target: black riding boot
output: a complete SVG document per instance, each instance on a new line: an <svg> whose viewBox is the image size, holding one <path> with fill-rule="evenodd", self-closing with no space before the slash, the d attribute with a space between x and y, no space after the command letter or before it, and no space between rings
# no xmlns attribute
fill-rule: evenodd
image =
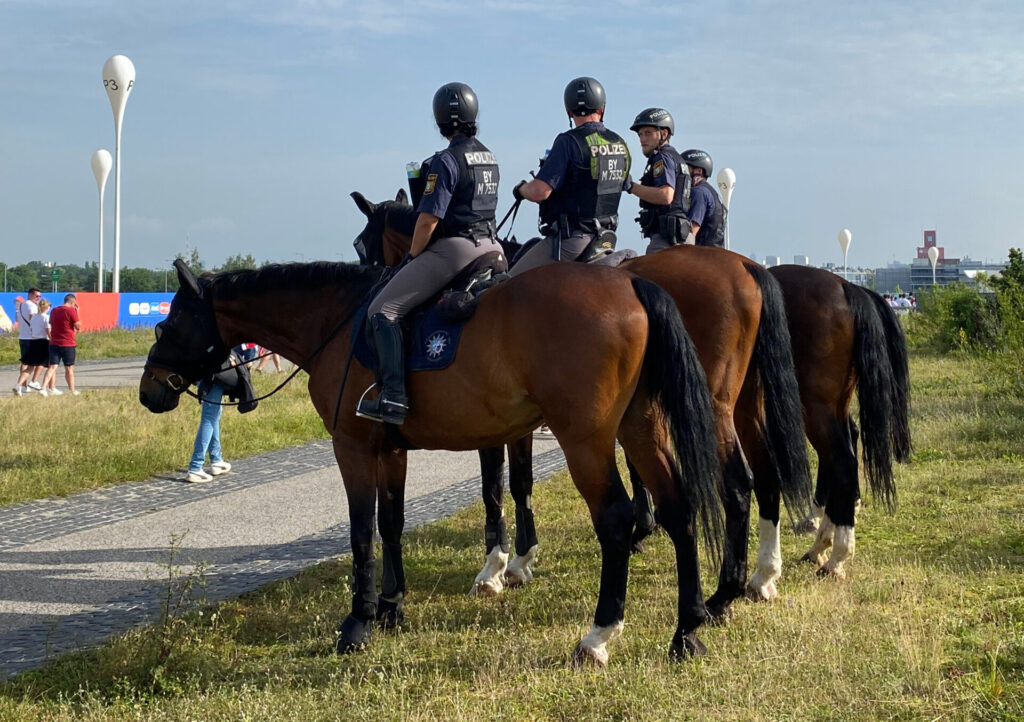
<svg viewBox="0 0 1024 722"><path fill-rule="evenodd" d="M401 426L408 411L408 401L405 389L405 354L403 332L399 321L390 321L384 314L378 313L371 318L370 323L379 362L377 381L379 392L375 399L361 401L356 412L358 416Z"/></svg>

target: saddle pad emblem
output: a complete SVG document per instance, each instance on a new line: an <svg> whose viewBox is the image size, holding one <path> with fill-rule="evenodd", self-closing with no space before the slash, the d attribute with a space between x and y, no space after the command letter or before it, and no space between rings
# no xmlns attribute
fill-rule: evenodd
<svg viewBox="0 0 1024 722"><path fill-rule="evenodd" d="M441 357L449 345L450 339L449 334L445 331L438 331L427 338L425 342L425 353L430 359L435 360Z"/></svg>

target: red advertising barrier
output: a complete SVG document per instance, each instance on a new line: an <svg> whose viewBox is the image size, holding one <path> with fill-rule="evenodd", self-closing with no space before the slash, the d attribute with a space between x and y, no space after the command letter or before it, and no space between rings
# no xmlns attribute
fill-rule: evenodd
<svg viewBox="0 0 1024 722"><path fill-rule="evenodd" d="M76 296L79 306L79 314L83 331L90 331L113 328L118 325L120 294L88 292L76 292ZM63 303L63 296L61 296L59 303Z"/></svg>

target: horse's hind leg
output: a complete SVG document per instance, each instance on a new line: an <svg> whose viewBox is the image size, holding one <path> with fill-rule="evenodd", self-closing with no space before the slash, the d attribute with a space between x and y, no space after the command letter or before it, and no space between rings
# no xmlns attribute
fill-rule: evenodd
<svg viewBox="0 0 1024 722"><path fill-rule="evenodd" d="M589 442L570 443L563 446L572 479L588 506L601 549L602 565L599 597L592 627L576 647L573 660L578 663L589 660L603 667L607 663L608 655L607 644L622 633L628 573L629 548L633 524L632 504L620 477L615 463L613 438L603 442L592 438Z"/></svg>
<svg viewBox="0 0 1024 722"><path fill-rule="evenodd" d="M407 456L404 450L381 454L377 484L378 514L378 527L382 542L382 560L381 593L378 599L377 620L384 629L391 629L398 626L403 620L403 607L406 590L401 539L404 528L404 496L407 465Z"/></svg>
<svg viewBox="0 0 1024 722"><path fill-rule="evenodd" d="M637 469L627 457L626 462L632 487L635 524L631 545L631 552L640 553L644 552L643 540L652 534L656 528L653 500L650 493L645 487Z"/></svg>
<svg viewBox="0 0 1024 722"><path fill-rule="evenodd" d="M509 543L503 505L504 479L504 448L500 446L480 450L482 494L486 512L485 529L486 557L485 565L477 576L469 593L483 596L492 596L502 593L504 586L504 578L508 561Z"/></svg>
<svg viewBox="0 0 1024 722"><path fill-rule="evenodd" d="M538 541L532 505L532 491L534 482L532 452L533 438L531 433L508 445L509 461L510 491L516 505L515 557L511 560L505 573L505 580L509 587L516 587L532 580L538 548Z"/></svg>

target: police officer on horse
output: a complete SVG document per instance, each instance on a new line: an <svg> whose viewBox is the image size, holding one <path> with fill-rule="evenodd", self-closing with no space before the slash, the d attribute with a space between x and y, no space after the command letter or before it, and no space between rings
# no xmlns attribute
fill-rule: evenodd
<svg viewBox="0 0 1024 722"><path fill-rule="evenodd" d="M667 110L660 108L648 108L638 114L631 127L638 135L642 150L648 161L639 185L629 180L625 189L640 199L640 223L642 235L650 240L646 253L650 254L681 243L694 243L687 214L689 210L691 181L687 167L669 141L675 130L674 120Z"/></svg>
<svg viewBox="0 0 1024 722"><path fill-rule="evenodd" d="M696 241L696 245L724 248L725 217L727 212L714 188L708 181L712 172L712 158L704 151L690 148L680 155L689 168L693 181L690 196L689 218Z"/></svg>
<svg viewBox="0 0 1024 722"><path fill-rule="evenodd" d="M602 123L606 101L604 88L595 78L579 77L570 82L564 90L564 105L574 127L556 136L549 155L533 180L520 182L512 192L517 201L524 199L539 203L542 237L525 250L511 270L513 276L535 267L558 261L588 260L599 245L614 248L614 233L618 224L618 206L630 165L630 155L625 141Z"/></svg>
<svg viewBox="0 0 1024 722"><path fill-rule="evenodd" d="M450 141L448 147L434 154L421 168L421 182L412 200L418 214L408 257L401 267L371 303L367 313L379 361L377 383L381 393L374 399L360 401L356 415L383 422L401 424L409 408L405 387L405 350L401 321L408 313L443 289L464 269L483 254L501 250L495 239L495 212L499 179L498 165L491 151L477 139L478 100L474 91L465 83L447 83L433 97L433 114L441 135Z"/></svg>

